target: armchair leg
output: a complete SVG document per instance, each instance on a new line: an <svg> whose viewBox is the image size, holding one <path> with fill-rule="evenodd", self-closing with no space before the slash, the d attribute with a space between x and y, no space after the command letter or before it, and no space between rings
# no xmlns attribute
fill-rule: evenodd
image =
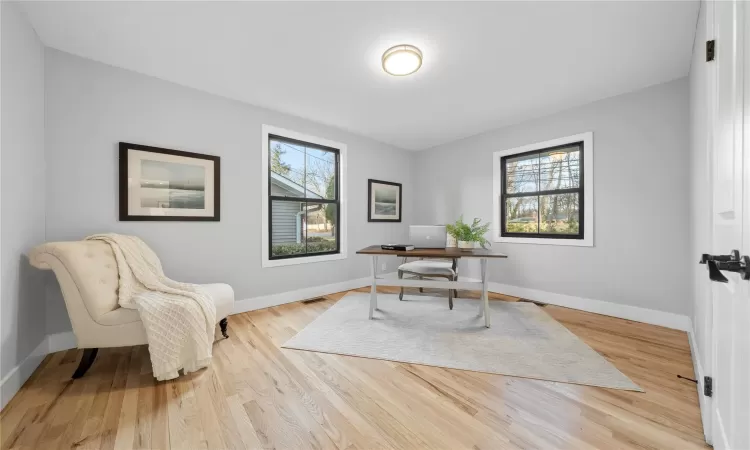
<svg viewBox="0 0 750 450"><path fill-rule="evenodd" d="M78 367L72 376L73 379L78 379L82 377L89 369L93 363L96 357L98 352L98 348L86 348L84 352Z"/></svg>
<svg viewBox="0 0 750 450"><path fill-rule="evenodd" d="M422 293L424 292L422 287L419 287L419 292ZM419 280L423 280L424 278L421 276L418 277Z"/></svg>
<svg viewBox="0 0 750 450"><path fill-rule="evenodd" d="M448 289L449 308L451 311L453 308L453 296L454 290Z"/></svg>
<svg viewBox="0 0 750 450"><path fill-rule="evenodd" d="M228 322L226 317L219 322L221 332L224 338L229 338L229 337L227 333Z"/></svg>
<svg viewBox="0 0 750 450"><path fill-rule="evenodd" d="M402 286L400 289L399 296L399 300L402 301L403 299L404 289ZM399 270L398 273L398 278L401 279L403 278L403 271Z"/></svg>

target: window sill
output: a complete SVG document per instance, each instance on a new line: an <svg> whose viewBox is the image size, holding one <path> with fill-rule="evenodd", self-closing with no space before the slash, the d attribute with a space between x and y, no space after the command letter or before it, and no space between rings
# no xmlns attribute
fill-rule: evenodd
<svg viewBox="0 0 750 450"><path fill-rule="evenodd" d="M262 262L262 268L279 267L284 266L304 264L321 262L346 259L347 258L346 254L342 252L342 253L326 255L302 257L272 260L264 259Z"/></svg>
<svg viewBox="0 0 750 450"><path fill-rule="evenodd" d="M565 239L543 238L532 238L510 237L495 236L493 242L499 243L522 244L552 245L563 246L593 247L593 237L587 237L581 240L577 239Z"/></svg>

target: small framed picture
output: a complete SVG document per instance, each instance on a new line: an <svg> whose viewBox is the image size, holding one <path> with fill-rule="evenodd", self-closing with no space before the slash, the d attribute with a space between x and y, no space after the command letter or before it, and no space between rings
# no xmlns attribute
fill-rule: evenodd
<svg viewBox="0 0 750 450"><path fill-rule="evenodd" d="M220 221L220 157L214 156L121 142L119 146L119 221Z"/></svg>
<svg viewBox="0 0 750 450"><path fill-rule="evenodd" d="M401 222L402 202L402 185L398 183L369 179L368 182L368 222Z"/></svg>

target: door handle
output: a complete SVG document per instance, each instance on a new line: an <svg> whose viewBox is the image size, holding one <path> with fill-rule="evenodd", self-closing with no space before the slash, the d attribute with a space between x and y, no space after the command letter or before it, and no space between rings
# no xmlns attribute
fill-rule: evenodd
<svg viewBox="0 0 750 450"><path fill-rule="evenodd" d="M716 255L702 254L701 261L700 259L699 264L705 264L709 261L740 261L740 252L737 250L732 250L729 255Z"/></svg>
<svg viewBox="0 0 750 450"><path fill-rule="evenodd" d="M728 279L721 273L721 270L739 273L743 280L750 280L750 256L740 256L739 250L733 250L729 255L718 255L716 256L703 254L699 264L707 264L709 271L709 278L713 281L717 282L728 283Z"/></svg>

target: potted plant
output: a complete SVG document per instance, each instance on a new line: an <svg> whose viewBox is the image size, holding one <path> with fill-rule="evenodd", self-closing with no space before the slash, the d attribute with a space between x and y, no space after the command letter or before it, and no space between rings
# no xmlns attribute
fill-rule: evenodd
<svg viewBox="0 0 750 450"><path fill-rule="evenodd" d="M463 221L463 215L453 224L445 226L448 234L454 237L458 243L458 248L462 250L469 250L475 248L477 243L483 248L490 244L488 240L484 237L490 226L490 223L480 224L482 220L476 217L470 225Z"/></svg>
<svg viewBox="0 0 750 450"><path fill-rule="evenodd" d="M456 248L457 246L457 242L455 229L455 225L453 224L447 224L446 227L447 235L446 248Z"/></svg>

